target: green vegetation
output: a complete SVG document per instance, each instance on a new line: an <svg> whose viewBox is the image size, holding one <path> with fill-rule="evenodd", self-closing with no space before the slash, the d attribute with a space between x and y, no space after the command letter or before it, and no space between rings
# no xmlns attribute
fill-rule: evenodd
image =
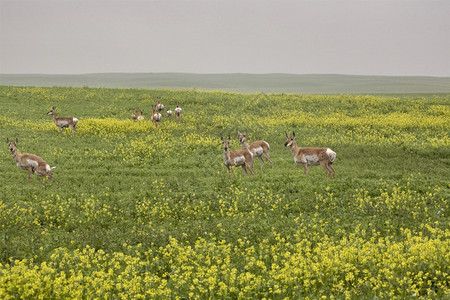
<svg viewBox="0 0 450 300"><path fill-rule="evenodd" d="M360 297L375 298L445 297L449 295L450 235L449 221L450 95L426 96L372 96L352 95L244 94L221 92L91 88L43 88L2 86L0 90L0 129L4 147L0 154L2 185L0 192L0 298L111 298L279 298ZM269 143L274 168L267 164L261 170L259 160L255 161L255 176L245 177L239 168L230 177L222 163L221 136L232 136L231 149L239 149L237 130L246 130L248 141L263 139ZM328 179L322 167L310 167L308 175L304 177L302 168L294 164L290 151L284 145L286 131L295 131L298 146L327 146L337 153L335 179ZM17 168L8 150L6 139L19 139L18 151L37 154L55 168L53 181L34 176L28 180L26 171ZM178 102L183 110L181 123L165 118L157 128L151 123L149 114L158 97L172 111ZM74 137L68 128L62 135L47 113L54 105L60 116L76 116L79 120ZM145 121L132 121L130 116L136 107L144 110Z"/></svg>
<svg viewBox="0 0 450 300"><path fill-rule="evenodd" d="M324 74L314 75L274 74L200 74L178 73L109 73L104 74L62 75L14 75L0 74L0 85L37 86L46 86L50 87L59 86L84 87L134 88L157 89L182 89L217 90L244 93L279 93L324 94L372 94L376 93L390 94L399 93L403 94L420 93L450 93L450 77L402 76L367 76L345 75L328 75Z"/></svg>

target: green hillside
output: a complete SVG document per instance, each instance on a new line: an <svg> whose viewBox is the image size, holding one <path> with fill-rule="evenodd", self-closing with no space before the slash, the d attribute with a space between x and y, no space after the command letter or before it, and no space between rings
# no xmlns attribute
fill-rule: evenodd
<svg viewBox="0 0 450 300"><path fill-rule="evenodd" d="M290 93L313 94L332 94L355 93L364 94L385 93L389 94L394 93L450 93L450 77L410 77L388 76L362 76L340 75L303 75L281 74L198 74L176 73L132 73L128 74L115 73L109 74L61 75L12 75L0 74L0 85L27 86L43 86L50 87L55 86L129 88L145 88L150 89L161 88L180 89L217 90L244 93Z"/></svg>

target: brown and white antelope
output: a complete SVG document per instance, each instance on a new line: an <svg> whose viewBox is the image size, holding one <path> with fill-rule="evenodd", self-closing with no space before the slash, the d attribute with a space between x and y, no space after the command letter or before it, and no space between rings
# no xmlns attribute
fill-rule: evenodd
<svg viewBox="0 0 450 300"><path fill-rule="evenodd" d="M17 137L15 142L12 142L7 139L8 144L13 158L16 162L17 167L22 168L20 169L28 170L28 176L31 181L32 173L34 173L39 176L44 176L51 180L53 179L53 175L50 171L57 167L51 167L40 157L36 155L28 153L20 154L16 146L18 142Z"/></svg>
<svg viewBox="0 0 450 300"><path fill-rule="evenodd" d="M72 130L73 135L75 134L75 130L74 129L78 122L78 119L74 117L58 117L55 112L55 108L57 107L53 107L47 114L48 115L53 115L53 120L56 126L60 129L60 133L62 133L63 129L63 128L68 127Z"/></svg>
<svg viewBox="0 0 450 300"><path fill-rule="evenodd" d="M137 118L138 121L140 121L144 120L143 110L140 110L140 114Z"/></svg>
<svg viewBox="0 0 450 300"><path fill-rule="evenodd" d="M262 157L263 156L270 162L272 167L273 167L273 162L269 156L269 152L270 148L268 143L262 140L260 141L256 141L249 143L247 143L246 138L246 132L242 133L238 131L238 137L243 149L247 149L248 150L252 153L254 157L258 157L261 162L261 168L263 168L264 164Z"/></svg>
<svg viewBox="0 0 450 300"><path fill-rule="evenodd" d="M155 126L159 126L158 125L161 120L161 115L158 111L157 113L154 106L152 106L152 112L151 121L153 121L155 125Z"/></svg>
<svg viewBox="0 0 450 300"><path fill-rule="evenodd" d="M171 118L173 112L171 112L173 111L169 109L169 111L168 109L166 113L168 118Z"/></svg>
<svg viewBox="0 0 450 300"><path fill-rule="evenodd" d="M177 103L175 110L174 110L177 121L178 123L181 119L181 116L182 110Z"/></svg>
<svg viewBox="0 0 450 300"><path fill-rule="evenodd" d="M230 151L229 146L230 136L227 140L221 137L223 145L223 162L225 166L226 166L231 176L232 172L232 167L237 166L242 166L243 171L246 176L248 175L247 169L249 169L252 175L254 175L253 166L253 155L250 151L246 150L236 150Z"/></svg>
<svg viewBox="0 0 450 300"><path fill-rule="evenodd" d="M131 114L131 119L133 120L137 120L138 118L138 108L135 108L135 112Z"/></svg>
<svg viewBox="0 0 450 300"><path fill-rule="evenodd" d="M157 99L156 111L160 113L162 110L163 112L164 106L161 102L161 100L159 96Z"/></svg>
<svg viewBox="0 0 450 300"><path fill-rule="evenodd" d="M295 134L293 131L290 137L286 132L286 138L285 147L290 147L295 163L303 166L304 170L304 174L307 175L307 166L315 166L320 164L326 171L328 176L334 178L335 172L332 165L336 158L336 153L329 148L321 148L305 147L301 148L297 146L295 139Z"/></svg>

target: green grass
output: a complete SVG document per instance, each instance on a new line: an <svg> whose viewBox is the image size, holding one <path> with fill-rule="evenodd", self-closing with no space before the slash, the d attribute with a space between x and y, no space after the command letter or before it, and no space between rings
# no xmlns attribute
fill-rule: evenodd
<svg viewBox="0 0 450 300"><path fill-rule="evenodd" d="M0 297L91 298L107 294L113 297L141 297L262 298L338 296L377 297L448 296L449 234L450 96L391 96L267 94L246 94L189 90L170 90L67 88L30 88L2 86L0 90L0 126L4 149L0 154L2 185L0 192L0 272L4 279ZM249 140L265 139L270 145L274 168L267 163L261 170L259 160L255 161L255 176L245 177L239 168L229 177L222 161L221 136L232 136L232 148L238 149L237 130L247 130ZM302 168L295 165L290 150L284 147L285 133L295 130L298 146L326 146L337 152L336 179L328 179L322 167L310 167L306 177ZM38 154L55 168L53 182L34 176L29 182L26 172L16 167L6 144L6 138L19 140L18 151ZM178 102L184 111L181 123L166 119L156 128L149 120L149 113L158 96L172 111ZM74 137L67 128L62 135L46 113L53 105L60 116L75 116L80 120ZM130 116L136 107L144 110L147 119L141 123L131 121ZM64 291L63 286L72 287L74 291ZM227 287L213 282L215 277ZM80 271L84 279L76 277Z"/></svg>

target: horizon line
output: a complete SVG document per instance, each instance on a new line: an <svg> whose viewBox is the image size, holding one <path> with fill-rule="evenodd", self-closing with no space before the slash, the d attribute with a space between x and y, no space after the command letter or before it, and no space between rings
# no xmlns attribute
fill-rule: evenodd
<svg viewBox="0 0 450 300"><path fill-rule="evenodd" d="M360 74L327 73L285 73L281 72L263 73L234 72L226 73L204 73L182 72L94 72L92 73L0 73L0 76L77 76L100 75L148 75L167 74L202 75L249 75L253 76L276 75L303 76L334 76L369 77L422 77L445 78L450 78L450 76L422 75L378 75L374 74L370 75Z"/></svg>

